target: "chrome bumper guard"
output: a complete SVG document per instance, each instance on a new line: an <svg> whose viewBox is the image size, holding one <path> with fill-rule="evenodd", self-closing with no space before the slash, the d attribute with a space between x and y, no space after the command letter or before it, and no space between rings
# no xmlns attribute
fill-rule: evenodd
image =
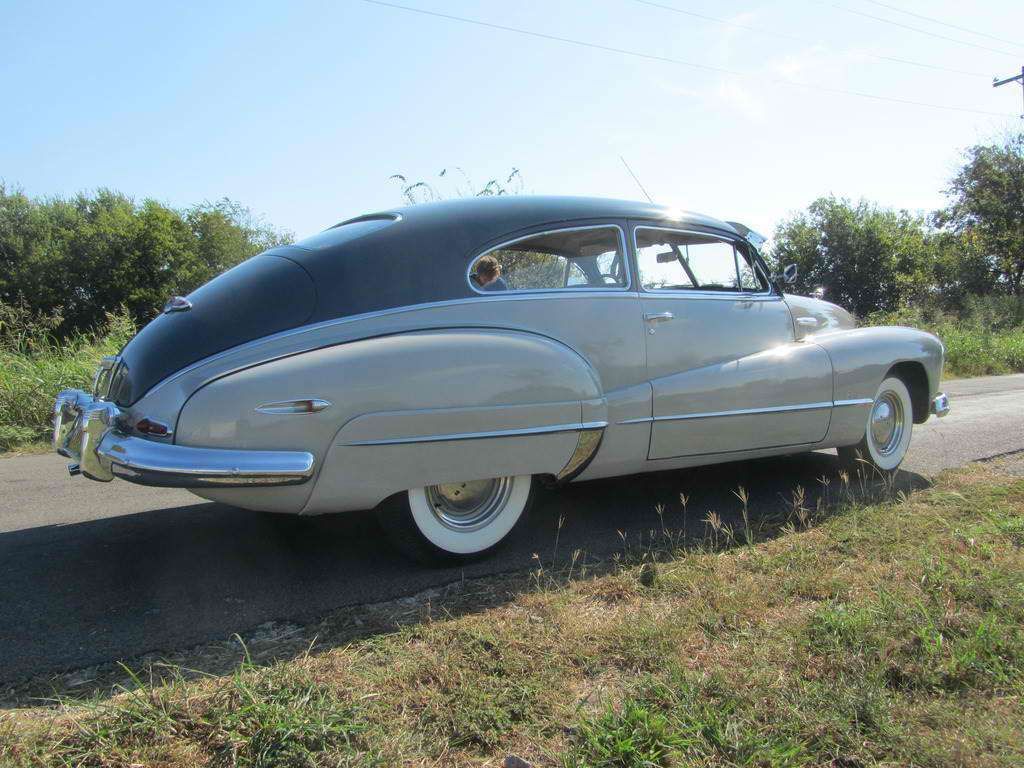
<svg viewBox="0 0 1024 768"><path fill-rule="evenodd" d="M106 482L118 477L142 485L185 488L292 485L306 482L313 474L314 456L308 452L216 449L180 446L127 435L121 429L122 412L113 403L96 399L82 390L65 390L57 395L54 407L53 446L57 453L73 460L68 469L71 475L82 474L91 479Z"/></svg>
<svg viewBox="0 0 1024 768"><path fill-rule="evenodd" d="M950 411L949 399L945 392L940 392L932 401L930 410L932 414L940 418L946 416Z"/></svg>

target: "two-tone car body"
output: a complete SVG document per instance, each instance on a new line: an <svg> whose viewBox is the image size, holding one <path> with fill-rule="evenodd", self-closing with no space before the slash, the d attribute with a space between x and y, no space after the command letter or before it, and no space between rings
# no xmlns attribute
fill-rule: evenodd
<svg viewBox="0 0 1024 768"><path fill-rule="evenodd" d="M894 470L907 450L913 425L949 409L939 387L944 352L938 338L915 329L887 327L858 328L849 313L827 302L785 294L757 251L760 239L744 226L647 204L590 198L497 197L414 206L352 219L294 245L274 248L235 267L184 298L176 297L115 356L101 364L92 392L62 391L55 405L54 445L86 477L189 489L204 497L251 509L306 515L383 508L387 523L423 553L475 555L499 543L519 518L539 480L566 482L828 448L858 452L875 467Z"/></svg>

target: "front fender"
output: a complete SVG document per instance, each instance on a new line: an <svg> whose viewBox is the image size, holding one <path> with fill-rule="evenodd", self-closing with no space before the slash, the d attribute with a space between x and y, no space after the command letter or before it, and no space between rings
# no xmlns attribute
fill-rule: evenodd
<svg viewBox="0 0 1024 768"><path fill-rule="evenodd" d="M587 362L569 347L540 335L513 331L462 328L413 332L361 340L280 359L227 376L202 388L187 402L178 421L176 443L207 447L236 447L310 451L316 458L317 478L307 486L269 490L227 489L201 492L207 497L246 507L310 513L369 508L395 492L429 484L513 474L557 474L573 456L582 428L606 422L606 406L599 377ZM313 414L268 414L255 411L260 404L306 398L325 399L331 406Z"/></svg>
<svg viewBox="0 0 1024 768"><path fill-rule="evenodd" d="M923 371L927 391L920 394L927 418L927 404L938 393L943 364L944 349L940 340L932 334L916 329L905 327L875 326L811 336L805 340L826 349L833 366L833 397L835 404L829 438L830 444L841 445L856 443L863 435L870 404L880 383L894 366L911 366L917 371Z"/></svg>

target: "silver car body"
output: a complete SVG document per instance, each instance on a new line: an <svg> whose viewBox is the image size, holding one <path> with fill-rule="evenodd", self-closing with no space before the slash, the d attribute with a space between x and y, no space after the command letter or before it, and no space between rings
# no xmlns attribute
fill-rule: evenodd
<svg viewBox="0 0 1024 768"><path fill-rule="evenodd" d="M623 287L491 293L468 291L460 299L420 302L300 325L217 352L171 373L126 408L104 398L111 372L99 373L96 392L62 392L55 407L55 447L75 461L74 469L100 481L118 477L145 484L186 487L203 497L246 508L306 515L373 508L394 493L434 484L511 475L539 475L566 482L852 445L862 439L877 386L895 366L911 384L915 422L949 409L939 390L944 348L934 335L902 327L858 327L849 313L825 301L783 294L777 285L751 292L647 291L639 287L632 237L635 227L687 227L687 217L645 209L641 217L608 217L621 234L630 272ZM745 230L721 223L715 235L726 241L754 242ZM137 427L141 420L167 425L167 435L143 434ZM555 230L577 224L562 221L545 225ZM488 245L484 243L466 259L468 265Z"/></svg>

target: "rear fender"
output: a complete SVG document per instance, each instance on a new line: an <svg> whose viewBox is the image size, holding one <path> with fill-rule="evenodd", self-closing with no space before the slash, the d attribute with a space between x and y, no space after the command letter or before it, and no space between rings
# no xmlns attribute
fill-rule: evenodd
<svg viewBox="0 0 1024 768"><path fill-rule="evenodd" d="M396 492L430 484L514 474L559 474L573 459L583 430L603 429L608 412L598 376L588 363L569 347L540 335L520 332L478 329L447 329L398 334L353 342L280 359L224 377L199 390L185 406L178 423L176 443L201 446L308 450L316 456L318 472L314 483L282 489L218 489L202 492L206 497L245 507L311 514L369 508ZM255 410L261 404L306 398L326 400L331 406L312 414L267 414Z"/></svg>

